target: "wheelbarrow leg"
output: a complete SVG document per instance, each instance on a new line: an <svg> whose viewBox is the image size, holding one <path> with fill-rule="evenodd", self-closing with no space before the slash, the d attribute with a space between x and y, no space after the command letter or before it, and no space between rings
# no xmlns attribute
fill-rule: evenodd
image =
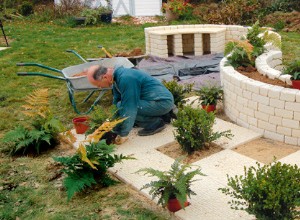
<svg viewBox="0 0 300 220"><path fill-rule="evenodd" d="M94 91L92 91L83 101L83 103L87 102L90 97L96 92Z"/></svg>

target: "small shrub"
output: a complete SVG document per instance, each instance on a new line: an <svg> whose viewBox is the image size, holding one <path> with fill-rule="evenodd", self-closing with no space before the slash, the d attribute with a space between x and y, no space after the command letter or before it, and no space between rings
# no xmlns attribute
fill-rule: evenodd
<svg viewBox="0 0 300 220"><path fill-rule="evenodd" d="M178 83L178 82L174 80L168 82L164 80L162 81L164 85L172 94L174 98L174 103L177 107L182 106L185 102L184 98L186 98L185 95L192 91L193 85L195 84L188 84L182 85Z"/></svg>
<svg viewBox="0 0 300 220"><path fill-rule="evenodd" d="M229 177L227 174L228 184L227 182L228 187L218 189L224 193L235 199L229 202L233 209L245 210L250 214L254 214L258 220L273 220L296 219L300 217L300 211L296 208L300 206L300 170L295 164L294 166L280 163L279 161L272 164L261 166L257 162L257 168L252 166L248 169L244 168L244 176Z"/></svg>
<svg viewBox="0 0 300 220"><path fill-rule="evenodd" d="M201 103L199 104L207 106L208 105L217 105L217 103L218 101L223 99L223 91L222 87L218 86L210 85L208 86L202 86L198 91L197 89L196 93L199 97L198 99Z"/></svg>
<svg viewBox="0 0 300 220"><path fill-rule="evenodd" d="M85 21L84 25L93 25L97 24L97 23L99 20L99 15L100 15L98 11L94 9L85 9L81 12L81 16L85 17Z"/></svg>
<svg viewBox="0 0 300 220"><path fill-rule="evenodd" d="M30 3L25 1L25 2L22 3L19 9L20 14L24 16L29 16L27 15L33 14L33 5Z"/></svg>
<svg viewBox="0 0 300 220"><path fill-rule="evenodd" d="M175 128L174 134L175 138L181 146L182 150L190 154L197 150L203 149L207 143L209 143L223 136L230 138L232 136L229 130L221 132L213 132L213 125L215 120L215 116L212 112L208 113L205 110L197 108L193 108L190 106L184 106L181 110L180 108L177 115L177 119L172 123Z"/></svg>

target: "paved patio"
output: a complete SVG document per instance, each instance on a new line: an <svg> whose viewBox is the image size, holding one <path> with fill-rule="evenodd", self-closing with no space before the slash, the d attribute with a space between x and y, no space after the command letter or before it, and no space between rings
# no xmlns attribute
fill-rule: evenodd
<svg viewBox="0 0 300 220"><path fill-rule="evenodd" d="M196 220L200 219L207 220L249 220L256 219L244 211L238 211L231 209L228 203L230 198L217 189L227 185L227 173L231 176L243 174L244 167L255 166L256 160L250 158L230 150L235 147L261 137L261 135L252 131L217 118L213 129L217 131L222 131L230 129L234 137L230 140L226 138L222 138L215 142L225 149L224 150L193 163L200 166L205 176L198 177L199 181L194 182L192 188L198 195L192 196L190 200L191 205L173 214L179 219L188 220ZM121 145L117 146L116 153L133 156L137 160L129 160L116 165L114 168L110 169L118 178L131 185L138 191L146 183L151 181L152 177L145 176L135 173L138 169L149 167L162 170L168 170L175 159L173 159L156 150L159 147L175 140L173 134L174 128L169 124L166 129L161 132L151 136L141 137L137 135L137 129L134 129L131 133L128 141ZM296 164L300 167L300 150L280 160L285 163ZM140 192L149 198L152 198L145 189ZM83 139L83 135L77 135L78 140Z"/></svg>

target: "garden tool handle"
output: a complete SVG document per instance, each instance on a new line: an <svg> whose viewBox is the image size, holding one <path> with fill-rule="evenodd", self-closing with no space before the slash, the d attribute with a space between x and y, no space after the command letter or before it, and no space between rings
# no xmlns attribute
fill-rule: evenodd
<svg viewBox="0 0 300 220"><path fill-rule="evenodd" d="M23 63L18 63L15 65L20 66L25 66L25 64Z"/></svg>
<svg viewBox="0 0 300 220"><path fill-rule="evenodd" d="M17 76L18 75L22 76L29 75L28 72L17 72ZM20 66L21 66L21 65L20 64Z"/></svg>
<svg viewBox="0 0 300 220"><path fill-rule="evenodd" d="M112 58L112 56L102 45L98 45L98 49L99 48L105 53L107 57Z"/></svg>

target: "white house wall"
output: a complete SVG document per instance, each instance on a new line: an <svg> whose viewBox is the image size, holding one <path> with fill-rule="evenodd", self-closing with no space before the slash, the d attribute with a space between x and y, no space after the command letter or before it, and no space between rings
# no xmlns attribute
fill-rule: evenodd
<svg viewBox="0 0 300 220"><path fill-rule="evenodd" d="M132 16L150 16L161 15L161 9L162 1L160 0L112 0L112 5L114 12L113 16L131 15ZM106 1L104 0L81 0L81 2L88 2L89 4L92 8L96 8L102 5L106 7ZM54 0L54 4L59 5L61 1L61 0Z"/></svg>

